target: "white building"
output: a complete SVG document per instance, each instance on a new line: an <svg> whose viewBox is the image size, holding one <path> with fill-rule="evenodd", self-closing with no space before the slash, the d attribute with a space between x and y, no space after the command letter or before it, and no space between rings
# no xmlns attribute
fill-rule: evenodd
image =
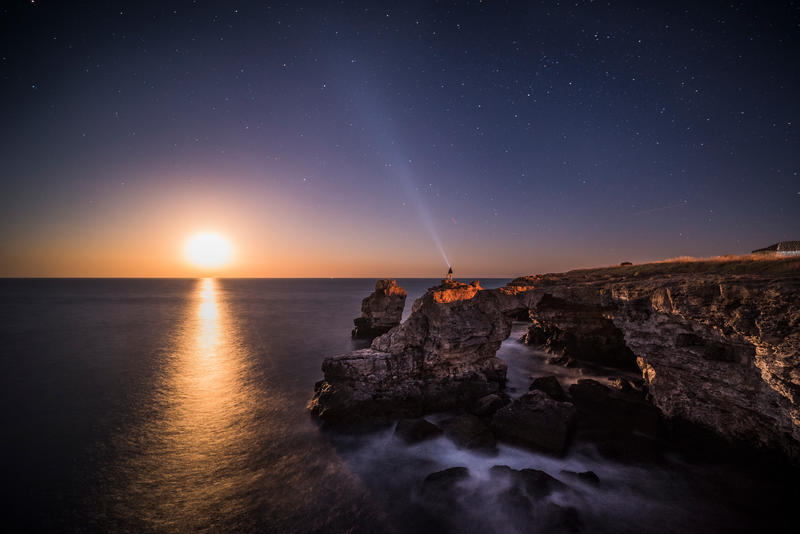
<svg viewBox="0 0 800 534"><path fill-rule="evenodd" d="M789 256L800 255L800 241L782 241L770 246L752 251L755 254L772 254L784 256Z"/></svg>

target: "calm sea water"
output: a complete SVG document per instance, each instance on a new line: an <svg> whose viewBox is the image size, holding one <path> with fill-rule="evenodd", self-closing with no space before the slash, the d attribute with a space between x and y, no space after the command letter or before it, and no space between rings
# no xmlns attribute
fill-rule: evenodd
<svg viewBox="0 0 800 534"><path fill-rule="evenodd" d="M413 447L399 445L389 430L351 437L321 430L304 409L324 357L361 347L348 336L362 299L373 289L375 280L0 280L0 355L4 524L13 530L154 531L412 532L437 529L515 531L493 504L494 495L486 482L490 466L497 464L544 469L557 477L561 469L595 470L604 481L601 488L579 487L577 493L559 498L580 509L586 531L642 531L642 520L659 532L697 531L751 514L734 493L720 496L716 480L729 475L677 463L672 467L646 468L617 465L597 458L591 451L577 451L559 460L504 446L496 458L457 450L444 438ZM465 520L438 522L420 514L419 483L427 473L456 465L470 466L475 484L485 488L485 509L473 505ZM521 325L499 352L510 363L510 385L520 393L534 375L548 373L539 354L516 342ZM436 280L399 280L410 293L406 308ZM484 288L502 285L506 280L483 280Z"/></svg>

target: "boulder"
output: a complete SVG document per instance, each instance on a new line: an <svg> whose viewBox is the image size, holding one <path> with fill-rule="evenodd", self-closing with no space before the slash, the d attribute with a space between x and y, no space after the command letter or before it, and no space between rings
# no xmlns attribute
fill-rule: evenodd
<svg viewBox="0 0 800 534"><path fill-rule="evenodd" d="M490 470L490 477L496 482L508 484L498 495L497 500L501 513L520 531L531 532L579 532L582 526L578 511L572 507L564 507L549 501L548 497L558 491L570 490L568 486L543 471L532 469L516 470L504 465L495 465Z"/></svg>
<svg viewBox="0 0 800 534"><path fill-rule="evenodd" d="M497 394L489 394L476 400L471 412L480 417L493 415L497 410L503 407L506 403L503 397Z"/></svg>
<svg viewBox="0 0 800 534"><path fill-rule="evenodd" d="M494 465L490 470L490 477L494 479L504 479L511 482L512 486L516 486L524 489L526 495L537 500L548 496L555 491L564 490L568 488L566 484L556 479L544 471L527 468L519 470L513 469L506 465Z"/></svg>
<svg viewBox="0 0 800 534"><path fill-rule="evenodd" d="M445 435L455 443L459 448L474 449L493 450L496 446L496 441L488 426L477 416L470 414L464 414L443 420L440 424Z"/></svg>
<svg viewBox="0 0 800 534"><path fill-rule="evenodd" d="M500 439L526 446L548 453L559 454L564 453L575 414L575 409L570 403L556 401L541 391L533 390L496 412L491 423L491 428Z"/></svg>
<svg viewBox="0 0 800 534"><path fill-rule="evenodd" d="M566 400L566 395L558 379L554 376L545 376L536 378L529 387L529 390L537 390L542 391L555 400L562 401Z"/></svg>
<svg viewBox="0 0 800 534"><path fill-rule="evenodd" d="M417 443L440 436L443 432L439 427L422 418L416 419L401 419L396 426L394 434L408 444L412 444Z"/></svg>
<svg viewBox="0 0 800 534"><path fill-rule="evenodd" d="M377 281L374 292L362 300L361 317L354 319L355 327L352 332L352 337L359 338L373 338L386 332L400 324L407 294L405 290L392 279L382 279Z"/></svg>
<svg viewBox="0 0 800 534"><path fill-rule="evenodd" d="M450 508L455 505L458 498L458 493L457 489L458 485L470 477L469 470L465 467L454 467L429 474L423 481L421 490L422 496L426 499L429 506Z"/></svg>

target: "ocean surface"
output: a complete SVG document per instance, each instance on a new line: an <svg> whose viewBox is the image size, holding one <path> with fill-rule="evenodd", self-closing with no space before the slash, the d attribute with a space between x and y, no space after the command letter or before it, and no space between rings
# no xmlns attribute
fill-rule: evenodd
<svg viewBox="0 0 800 534"><path fill-rule="evenodd" d="M373 290L375 280L184 279L0 280L0 372L4 524L7 530L67 530L109 532L261 531L266 532L495 532L536 531L535 524L522 529L499 510L487 471L495 464L542 469L559 478L561 469L596 471L602 482L598 487L573 483L572 493L551 497L556 504L578 508L583 532L687 532L724 531L735 525L747 525L759 512L746 494L770 483L731 472L728 466L696 466L676 458L666 465L638 467L603 460L591 450L577 450L557 459L502 445L497 457L457 450L445 437L409 448L392 437L392 428L352 436L322 429L305 409L325 357L365 346L350 339L353 318L360 313L360 300ZM480 497L451 517L440 518L426 509L418 488L427 473L454 466L468 466ZM511 396L522 394L532 377L557 372L566 383L578 378L579 372L545 365L543 355L517 341L525 326L519 323L498 354L508 362ZM438 280L398 280L408 292L406 316L414 299ZM483 287L497 287L507 280L482 280Z"/></svg>

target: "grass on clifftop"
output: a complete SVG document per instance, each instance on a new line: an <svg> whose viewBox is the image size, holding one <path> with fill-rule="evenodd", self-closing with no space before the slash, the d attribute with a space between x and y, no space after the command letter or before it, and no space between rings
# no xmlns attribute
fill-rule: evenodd
<svg viewBox="0 0 800 534"><path fill-rule="evenodd" d="M574 270L569 273L593 276L621 276L642 277L677 274L714 274L737 275L800 275L800 256L783 256L760 254L752 254L740 256L730 255L707 258L680 257L648 263Z"/></svg>

